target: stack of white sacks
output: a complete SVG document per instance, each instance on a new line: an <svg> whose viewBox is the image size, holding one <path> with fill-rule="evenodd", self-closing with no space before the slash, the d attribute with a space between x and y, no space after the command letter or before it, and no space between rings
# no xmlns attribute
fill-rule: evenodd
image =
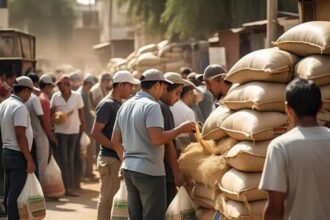
<svg viewBox="0 0 330 220"><path fill-rule="evenodd" d="M199 143L195 143L188 146L179 158L179 166L184 175L188 178L190 183L187 188L190 193L192 200L204 211L198 212L200 219L218 219L218 209L222 214L222 219L261 219L266 202L266 194L258 188L265 160L268 145L272 139L286 132L291 127L285 112L285 87L295 77L301 77L313 80L321 88L323 103L323 108L317 117L321 125L329 126L330 118L330 55L330 27L330 22L308 22L295 27L282 35L275 43L278 48L264 49L250 53L237 62L226 75L226 79L234 84L222 101L222 105L213 112L205 122L202 133L204 139Z"/></svg>

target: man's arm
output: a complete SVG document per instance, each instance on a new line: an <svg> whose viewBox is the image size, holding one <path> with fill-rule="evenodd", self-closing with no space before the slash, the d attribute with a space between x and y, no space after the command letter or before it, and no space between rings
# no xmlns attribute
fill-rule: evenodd
<svg viewBox="0 0 330 220"><path fill-rule="evenodd" d="M27 161L27 170L30 174L31 173L35 172L36 167L33 161L32 156L29 150L28 143L25 132L26 131L26 127L20 126L15 126L15 133L17 138L18 144L24 156Z"/></svg>
<svg viewBox="0 0 330 220"><path fill-rule="evenodd" d="M92 130L92 134L91 134L94 139L100 144L105 147L110 149L115 150L114 144L112 143L110 139L105 136L102 132L102 131L105 126L105 124L101 123L95 122L93 127Z"/></svg>
<svg viewBox="0 0 330 220"><path fill-rule="evenodd" d="M80 132L84 132L85 130L85 124L83 107L78 109L80 122L81 122L80 128Z"/></svg>
<svg viewBox="0 0 330 220"><path fill-rule="evenodd" d="M284 207L286 194L282 192L271 191L267 191L268 193L268 199L264 214L264 220L283 220L284 212Z"/></svg>
<svg viewBox="0 0 330 220"><path fill-rule="evenodd" d="M112 142L114 146L114 149L116 152L121 161L123 160L123 152L122 139L122 135L120 131L118 130L114 130L112 136Z"/></svg>
<svg viewBox="0 0 330 220"><path fill-rule="evenodd" d="M170 167L174 178L175 184L178 187L182 186L184 179L182 174L179 169L177 161L175 146L171 140L170 142L166 144L165 151L165 159L167 163L168 163Z"/></svg>

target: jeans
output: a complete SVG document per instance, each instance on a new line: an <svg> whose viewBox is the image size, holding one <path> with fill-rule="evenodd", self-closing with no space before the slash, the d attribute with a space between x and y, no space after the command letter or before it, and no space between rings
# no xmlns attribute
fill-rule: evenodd
<svg viewBox="0 0 330 220"><path fill-rule="evenodd" d="M74 187L76 188L80 188L80 179L82 175L82 167L81 150L80 141L82 134L83 133L79 133L77 138L75 150L74 155L74 170L75 174L74 179Z"/></svg>
<svg viewBox="0 0 330 220"><path fill-rule="evenodd" d="M8 216L8 220L20 220L19 216L17 204L17 200L25 184L27 176L27 162L22 152L8 149L3 149L3 153L2 158L4 172L5 178L5 190L4 205L7 211Z"/></svg>
<svg viewBox="0 0 330 220"><path fill-rule="evenodd" d="M165 176L152 176L124 169L124 178L127 186L129 214L130 220L164 220L166 211L166 180Z"/></svg>
<svg viewBox="0 0 330 220"><path fill-rule="evenodd" d="M75 183L74 159L76 147L76 143L78 138L78 134L68 134L56 133L58 144L59 157L57 161L59 163L62 173L62 175L64 183L66 189L74 189L75 187L74 183Z"/></svg>
<svg viewBox="0 0 330 220"><path fill-rule="evenodd" d="M110 216L112 205L113 198L116 192L119 190L120 182L118 175L121 163L118 159L112 157L102 156L98 156L97 166L100 176L100 191L98 204L97 209L97 220L110 220Z"/></svg>

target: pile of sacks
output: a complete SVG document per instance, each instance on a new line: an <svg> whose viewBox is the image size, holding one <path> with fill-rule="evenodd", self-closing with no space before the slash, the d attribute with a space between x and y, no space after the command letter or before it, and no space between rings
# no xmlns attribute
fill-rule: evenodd
<svg viewBox="0 0 330 220"><path fill-rule="evenodd" d="M212 112L203 127L202 134L203 140L188 146L179 158L179 166L182 172L192 182L187 188L193 201L203 210L201 216L208 216L211 220L219 213L215 210L221 211L222 219L261 219L266 202L266 193L258 189L265 160L268 145L272 139L286 132L291 127L285 112L285 93L286 85L295 77L301 77L313 80L321 87L323 102L323 109L318 116L319 122L323 125L329 124L330 83L330 57L323 54L330 54L330 22L310 22L298 26L283 34L276 42L277 48L264 49L253 52L240 59L230 70L226 75L226 79L234 84L222 101L222 105Z"/></svg>

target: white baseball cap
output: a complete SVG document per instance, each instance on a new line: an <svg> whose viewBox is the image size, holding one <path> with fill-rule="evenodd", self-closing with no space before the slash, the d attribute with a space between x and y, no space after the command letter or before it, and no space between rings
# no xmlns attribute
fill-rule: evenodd
<svg viewBox="0 0 330 220"><path fill-rule="evenodd" d="M112 79L113 83L130 83L136 85L140 84L140 81L134 78L132 74L128 71L124 70L119 70L121 71L116 72L113 77Z"/></svg>

